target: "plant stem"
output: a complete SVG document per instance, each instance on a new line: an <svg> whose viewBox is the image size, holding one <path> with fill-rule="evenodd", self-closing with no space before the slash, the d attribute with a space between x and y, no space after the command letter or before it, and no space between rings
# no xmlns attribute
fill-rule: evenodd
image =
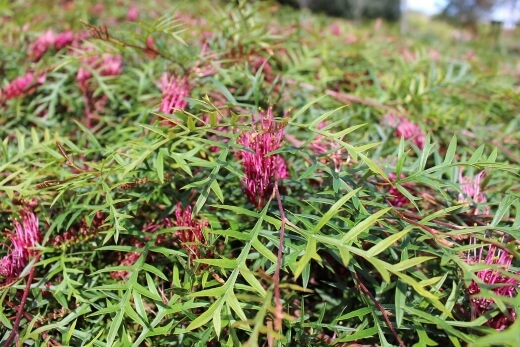
<svg viewBox="0 0 520 347"><path fill-rule="evenodd" d="M26 286L22 297L17 315L14 323L13 328L9 336L4 345L4 347L8 347L13 341L18 333L19 326L23 313L24 308L27 298L29 294L31 284L34 278L35 272L35 266L33 265L29 273ZM40 255L38 254L35 258L35 264L39 261Z"/></svg>
<svg viewBox="0 0 520 347"><path fill-rule="evenodd" d="M52 345L57 346L63 346L58 341L49 336L49 334L45 332L42 332L42 337L45 339L49 339L49 341ZM6 300L5 303L8 306L16 310L17 311L21 311L20 307L16 305L8 300ZM24 312L23 314L26 319L31 320L34 318L28 313ZM41 324L35 322L34 327L37 328L41 326Z"/></svg>
<svg viewBox="0 0 520 347"><path fill-rule="evenodd" d="M381 312L386 323L388 327L389 328L399 344L400 347L407 347L397 333L390 320L388 317L388 313L376 299L372 294L366 287L361 280L357 272L354 271L354 275L356 279L356 281L361 290L373 301L376 306Z"/></svg>
<svg viewBox="0 0 520 347"><path fill-rule="evenodd" d="M278 180L275 184L274 190L276 197L280 213L281 221L280 233L276 267L274 275L274 285L275 307L275 316L274 327L276 331L280 331L282 326L283 314L283 309L281 301L280 286L280 272L283 254L283 249L285 229L285 215L279 191L278 186Z"/></svg>

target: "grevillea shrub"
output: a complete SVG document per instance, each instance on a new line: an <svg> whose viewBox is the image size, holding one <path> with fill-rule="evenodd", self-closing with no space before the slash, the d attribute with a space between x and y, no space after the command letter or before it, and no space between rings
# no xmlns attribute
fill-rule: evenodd
<svg viewBox="0 0 520 347"><path fill-rule="evenodd" d="M519 244L520 180L518 60L509 37L504 35L501 50L489 50L485 38L453 45L450 26L432 21L427 24L410 14L410 33L403 38L395 25L384 23L353 23L300 12L269 2L152 2L36 2L10 1L0 12L0 345L26 346L520 346Z"/></svg>

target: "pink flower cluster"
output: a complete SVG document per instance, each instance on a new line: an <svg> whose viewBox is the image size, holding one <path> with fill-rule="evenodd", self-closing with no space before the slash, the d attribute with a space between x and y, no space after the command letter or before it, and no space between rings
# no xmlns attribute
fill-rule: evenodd
<svg viewBox="0 0 520 347"><path fill-rule="evenodd" d="M163 74L160 81L157 85L161 89L162 93L162 99L161 104L159 107L159 111L167 114L171 114L177 110L184 110L187 105L187 101L184 99L189 96L190 91L191 87L188 81L185 77L176 77L172 75L167 74Z"/></svg>
<svg viewBox="0 0 520 347"><path fill-rule="evenodd" d="M341 32L341 30L339 24L335 23L333 23L330 27L331 34L335 36L340 36Z"/></svg>
<svg viewBox="0 0 520 347"><path fill-rule="evenodd" d="M343 163L343 149L340 145L324 136L319 133L309 145L309 147L313 152L316 156L320 156L332 150L334 151L327 156L333 162L336 173L341 171L341 166ZM327 126L327 122L323 121L318 124L317 128L322 129Z"/></svg>
<svg viewBox="0 0 520 347"><path fill-rule="evenodd" d="M154 244L158 246L172 247L174 239L179 241L182 248L185 249L191 260L202 258L200 246L206 244L203 230L208 224L206 221L197 219L192 216L192 207L188 206L185 210L179 202L174 212L175 218L166 218L158 222L150 222L143 227L143 232L150 233L154 233L160 230L177 227L178 230L175 231L175 238L171 238L171 234L165 233L158 235L155 239ZM132 266L141 256L141 252L129 252L120 260L120 266ZM116 271L111 273L111 277L115 279L125 279L129 277L130 272L126 270ZM142 241L135 238L132 242L133 246L137 248L143 248L146 244ZM203 257L209 257L213 254L210 252L206 252ZM147 241L150 241L150 236L143 238Z"/></svg>
<svg viewBox="0 0 520 347"><path fill-rule="evenodd" d="M141 255L141 252L129 252L124 255L120 260L119 265L122 266L131 266L135 264ZM123 280L128 278L131 272L127 270L123 270L119 271L112 271L109 276L117 280ZM144 248L145 244L140 241L135 241L133 246L137 248Z"/></svg>
<svg viewBox="0 0 520 347"><path fill-rule="evenodd" d="M520 282L514 278L503 274L510 270L513 256L508 252L493 245L489 245L487 249L487 254L483 260L484 246L481 247L476 256L472 257L468 255L466 262L470 264L484 264L490 266L490 268L478 271L475 275L497 295L512 298L516 295ZM481 287L476 281L472 280L467 290L470 297L473 319L493 310L493 299L479 298L473 297L481 292ZM502 330L513 324L516 318L516 312L512 309L508 309L508 315L501 313L487 321L487 325L498 330ZM520 276L520 270L515 274ZM498 269L504 270L500 272Z"/></svg>
<svg viewBox="0 0 520 347"><path fill-rule="evenodd" d="M184 227L185 229L176 230L176 235L181 243L181 245L189 255L191 260L200 258L201 256L199 245L201 244L205 244L205 238L202 229L208 226L207 222L203 220L197 220L192 217L192 207L188 206L185 210L180 203L178 203L175 212L175 218L173 225L177 227Z"/></svg>
<svg viewBox="0 0 520 347"><path fill-rule="evenodd" d="M402 207L406 205L410 202L408 198L399 191L395 186L390 186L392 187L388 190L388 194L392 197L388 199L388 200L391 205L399 207ZM397 178L397 174L392 172L388 176L391 181L395 181ZM401 173L401 179L405 178L405 174Z"/></svg>
<svg viewBox="0 0 520 347"><path fill-rule="evenodd" d="M483 171L476 175L474 178L470 177L466 177L462 176L462 169L459 175L459 179L460 187L463 192L459 194L458 201L461 202L472 202L476 204L488 202L485 193L481 191L481 181L485 176L487 172ZM484 216L489 214L489 206L487 206L483 212ZM474 215L479 213L478 207L473 210Z"/></svg>
<svg viewBox="0 0 520 347"><path fill-rule="evenodd" d="M252 55L248 57L249 62L251 66L252 70L255 74L262 68L262 72L264 76L265 81L269 82L273 82L275 78L275 73L274 75L273 69L268 60L268 59L260 55Z"/></svg>
<svg viewBox="0 0 520 347"><path fill-rule="evenodd" d="M85 240L87 238L94 235L98 232L100 227L104 224L105 216L101 211L98 211L94 217L89 225L84 217L80 222L79 225L75 225L70 227L69 229L55 237L49 242L54 246L58 247L64 244L69 245L78 243Z"/></svg>
<svg viewBox="0 0 520 347"><path fill-rule="evenodd" d="M139 17L139 8L135 6L132 6L128 8L127 13L127 20L130 21L137 21Z"/></svg>
<svg viewBox="0 0 520 347"><path fill-rule="evenodd" d="M273 155L267 155L271 152L280 148L283 137L283 128L276 128L279 124L274 119L271 107L265 115L261 114L260 126L260 130L251 130L244 133L240 136L238 142L249 150L241 150L237 155L238 159L242 160L242 164L246 178L243 179L243 189L248 199L257 209L261 209L272 194L274 188L275 182L288 177L287 167L283 157L277 154Z"/></svg>
<svg viewBox="0 0 520 347"><path fill-rule="evenodd" d="M7 278L15 278L19 276L22 271L28 264L31 256L33 256L37 253L31 248L33 248L42 241L42 235L40 231L37 216L31 211L27 210L23 210L20 212L21 222L15 219L13 222L14 232L10 232L9 236L11 244L10 252L0 260L0 276Z"/></svg>
<svg viewBox="0 0 520 347"><path fill-rule="evenodd" d="M78 85L81 90L86 91L89 89L89 83L93 76L92 70L97 71L102 76L116 76L122 74L122 57L119 55L115 55L104 53L99 56L97 55L91 55L83 58L82 60L83 66L79 68L76 78Z"/></svg>
<svg viewBox="0 0 520 347"><path fill-rule="evenodd" d="M71 31L67 31L57 34L55 34L52 30L48 30L29 46L28 53L32 60L37 61L53 46L58 51L69 45L74 41L75 37L74 33Z"/></svg>
<svg viewBox="0 0 520 347"><path fill-rule="evenodd" d="M412 122L404 116L397 116L393 114L388 114L383 117L383 122L387 125L395 129L395 136L401 138L399 137L404 137L405 140L412 140L415 145L421 150L424 148L425 140L425 135L421 129L417 124Z"/></svg>
<svg viewBox="0 0 520 347"><path fill-rule="evenodd" d="M46 74L44 74L37 76L31 72L27 72L26 75L18 77L13 80L1 91L0 96L1 94L5 95L5 99L7 100L19 97L23 95L30 87L36 85L40 85L44 83L46 79Z"/></svg>

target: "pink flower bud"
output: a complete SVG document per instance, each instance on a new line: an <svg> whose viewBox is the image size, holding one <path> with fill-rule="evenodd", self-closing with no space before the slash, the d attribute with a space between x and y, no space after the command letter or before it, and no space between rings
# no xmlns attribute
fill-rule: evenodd
<svg viewBox="0 0 520 347"><path fill-rule="evenodd" d="M201 257L200 249L198 244L205 244L205 238L202 230L208 225L206 221L201 220L197 220L192 217L192 207L188 206L185 210L179 202L176 206L175 215L174 226L179 227L186 227L186 229L176 231L175 233L181 243L182 247L186 250L191 259L197 259Z"/></svg>
<svg viewBox="0 0 520 347"><path fill-rule="evenodd" d="M7 100L21 96L34 81L34 76L32 73L28 72L25 76L21 76L16 78L9 83L4 89L5 96Z"/></svg>
<svg viewBox="0 0 520 347"><path fill-rule="evenodd" d="M481 172L473 178L467 177L462 176L462 169L459 175L459 182L462 193L459 194L458 201L461 203L465 202L478 204L487 202L487 199L485 193L481 191L481 180L485 177L486 173L485 170ZM484 215L489 215L489 208L487 205L485 209L486 210L482 211ZM473 214L479 214L478 207L473 210Z"/></svg>
<svg viewBox="0 0 520 347"><path fill-rule="evenodd" d="M139 16L139 8L135 6L132 6L128 9L127 14L127 20L130 21L137 21Z"/></svg>
<svg viewBox="0 0 520 347"><path fill-rule="evenodd" d="M416 144L418 148L422 150L424 148L425 140L425 136L420 127L403 116L398 116L391 113L383 116L383 124L387 125L395 129L395 136L401 138L399 137L404 137L405 140L412 140Z"/></svg>
<svg viewBox="0 0 520 347"><path fill-rule="evenodd" d="M83 66L79 68L76 78L79 88L84 91L88 90L89 83L93 76L91 69L97 71L100 76L116 76L122 74L122 57L119 55L114 55L105 53L100 56L87 56L82 59Z"/></svg>
<svg viewBox="0 0 520 347"><path fill-rule="evenodd" d="M341 32L340 31L340 27L337 23L333 23L330 28L331 30L332 35L337 36L339 36Z"/></svg>
<svg viewBox="0 0 520 347"><path fill-rule="evenodd" d="M72 44L75 38L74 32L70 31L66 31L56 35L54 41L54 46L56 50L60 50L63 48Z"/></svg>
<svg viewBox="0 0 520 347"><path fill-rule="evenodd" d="M388 190L388 194L391 196L388 200L392 206L402 207L406 205L410 202L408 198L398 190L395 186L390 186L392 187ZM391 181L395 181L397 178L397 174L392 172L388 176L388 177ZM405 174L401 173L401 179L405 178Z"/></svg>
<svg viewBox="0 0 520 347"><path fill-rule="evenodd" d="M34 42L29 46L28 53L32 60L37 61L41 58L50 47L54 45L55 36L52 30L48 30L47 32L43 34Z"/></svg>

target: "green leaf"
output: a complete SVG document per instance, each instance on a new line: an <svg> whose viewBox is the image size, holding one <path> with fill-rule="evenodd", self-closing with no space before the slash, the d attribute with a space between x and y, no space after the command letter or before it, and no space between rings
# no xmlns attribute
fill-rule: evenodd
<svg viewBox="0 0 520 347"><path fill-rule="evenodd" d="M485 148L485 145L481 145L473 154L467 163L470 164L474 164L478 162L478 161L482 156L483 152Z"/></svg>
<svg viewBox="0 0 520 347"><path fill-rule="evenodd" d="M407 288L408 288L405 282L400 279L397 280L397 281L395 293L395 311L397 327L401 328L402 323L404 314L403 310L403 306L407 305L406 304Z"/></svg>
<svg viewBox="0 0 520 347"><path fill-rule="evenodd" d="M222 308L224 303L223 296L215 302L204 312L191 322L186 329L187 331L191 331L200 327L204 325L214 318L220 321L220 317ZM217 331L217 325L214 325L218 336L220 332L220 327Z"/></svg>
<svg viewBox="0 0 520 347"><path fill-rule="evenodd" d="M157 155L156 160L155 166L157 174L159 180L163 185L164 181L164 164L163 151L159 151Z"/></svg>
<svg viewBox="0 0 520 347"><path fill-rule="evenodd" d="M253 288L263 297L267 296L266 295L266 291L262 285L258 280L254 274L244 265L241 265L239 271L242 276L248 283Z"/></svg>
<svg viewBox="0 0 520 347"><path fill-rule="evenodd" d="M146 324L147 327L148 325L148 315L141 296L138 292L134 291L132 292L133 300L134 304L138 315L143 318L143 319Z"/></svg>
<svg viewBox="0 0 520 347"><path fill-rule="evenodd" d="M316 233L320 231L339 211L340 208L349 200L355 195L358 193L361 188L357 188L346 195L344 196L335 203L331 207L322 217L318 222L314 228L313 227L312 233Z"/></svg>
<svg viewBox="0 0 520 347"><path fill-rule="evenodd" d="M162 302L162 298L156 293L154 293L148 289L139 284L135 282L133 283L132 284L132 289L133 289L140 294L153 300L160 302Z"/></svg>
<svg viewBox="0 0 520 347"><path fill-rule="evenodd" d="M257 239L252 240L252 247L257 250L260 254L270 260L273 264L277 262L277 256L273 253L266 247Z"/></svg>
<svg viewBox="0 0 520 347"><path fill-rule="evenodd" d="M238 316L243 322L247 321L247 318L244 312L240 306L240 304L235 295L233 291L231 290L226 297L226 301L231 308Z"/></svg>
<svg viewBox="0 0 520 347"><path fill-rule="evenodd" d="M356 317L360 319L366 315L370 313L372 313L372 309L368 307L364 307L340 316L334 319L337 321L348 320L349 320Z"/></svg>
<svg viewBox="0 0 520 347"><path fill-rule="evenodd" d="M216 181L217 176L221 166L222 165L218 164L213 169L208 178L208 183L205 184L204 188L200 191L199 196L194 206L193 210L193 214L196 215L198 214L207 200L211 189L216 193L219 199L223 200L223 196L219 186L216 191L215 192L214 184ZM225 162L229 151L229 147L225 147L221 149L221 153L218 159L218 163L222 163Z"/></svg>
<svg viewBox="0 0 520 347"><path fill-rule="evenodd" d="M341 239L341 244L346 244L354 240L357 236L363 232L368 230L370 226L374 224L378 221L380 217L387 213L391 208L386 208L375 213L371 215L367 218L355 226L344 235Z"/></svg>
<svg viewBox="0 0 520 347"><path fill-rule="evenodd" d="M298 262L298 266L294 272L294 278L297 279L305 267L309 263L311 259L315 259L316 260L321 261L321 259L317 253L316 248L316 240L315 238L311 236L308 240L306 247L306 248L303 255Z"/></svg>
<svg viewBox="0 0 520 347"><path fill-rule="evenodd" d="M395 242L403 237L410 232L413 228L413 226L407 226L404 230L398 233L392 235L379 242L374 246L367 251L368 256L375 256L379 254L385 250L389 247Z"/></svg>
<svg viewBox="0 0 520 347"><path fill-rule="evenodd" d="M116 314L110 325L109 331L107 337L107 346L113 346L114 342L118 335L119 330L123 321L125 311L124 309L128 303L130 296L130 291L127 291L121 299L120 303L117 305L119 309Z"/></svg>
<svg viewBox="0 0 520 347"><path fill-rule="evenodd" d="M196 259L195 262L203 264L206 264L226 269L232 269L236 268L238 264L236 259L232 259L222 258L220 259Z"/></svg>
<svg viewBox="0 0 520 347"><path fill-rule="evenodd" d="M347 335L343 337L338 338L334 340L334 344L348 342L361 340L375 335L379 332L378 331L377 327L370 327L372 328L368 328L360 330L352 334Z"/></svg>
<svg viewBox="0 0 520 347"><path fill-rule="evenodd" d="M224 203L224 196L220 188L219 184L217 180L216 180L212 182L210 186L213 191L216 195L218 199L219 199L221 203Z"/></svg>
<svg viewBox="0 0 520 347"><path fill-rule="evenodd" d="M135 310L132 307L130 303L131 302L127 302L124 308L124 311L127 316L142 327L143 327L147 325L143 318L139 316Z"/></svg>
<svg viewBox="0 0 520 347"><path fill-rule="evenodd" d="M157 268L150 264L149 264L146 263L141 266L141 269L152 273L166 281L169 279Z"/></svg>
<svg viewBox="0 0 520 347"><path fill-rule="evenodd" d="M317 103L325 97L323 96L320 97L309 102L299 109L290 119L290 123L292 122L299 117L313 105Z"/></svg>
<svg viewBox="0 0 520 347"><path fill-rule="evenodd" d="M510 206L514 204L518 199L510 196L506 196L505 198L501 200L496 212L491 223L491 227L496 227L498 224L510 209Z"/></svg>
<svg viewBox="0 0 520 347"><path fill-rule="evenodd" d="M432 259L434 259L437 257L429 256L419 256L417 257L416 257L405 260L402 261L397 264L392 265L393 272L394 271L403 271L411 267L413 267Z"/></svg>
<svg viewBox="0 0 520 347"><path fill-rule="evenodd" d="M362 153L358 153L359 156L362 160L369 168L371 171L383 177L386 181L390 182L388 177L380 167L374 162Z"/></svg>
<svg viewBox="0 0 520 347"><path fill-rule="evenodd" d="M448 147L444 161L443 160L442 166L446 166L452 163L452 162L454 158L457 146L457 137L455 136L453 136Z"/></svg>

